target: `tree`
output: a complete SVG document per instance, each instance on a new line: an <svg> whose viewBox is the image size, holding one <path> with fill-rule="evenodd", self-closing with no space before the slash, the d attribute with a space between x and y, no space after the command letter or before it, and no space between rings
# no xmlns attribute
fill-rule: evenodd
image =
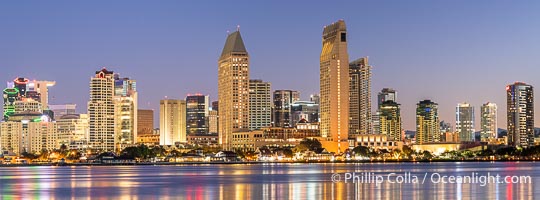
<svg viewBox="0 0 540 200"><path fill-rule="evenodd" d="M424 159L432 159L433 157L433 155L428 151L426 150L422 152L422 155Z"/></svg>
<svg viewBox="0 0 540 200"><path fill-rule="evenodd" d="M410 159L412 156L414 152L409 146L403 146L402 151L405 156Z"/></svg>
<svg viewBox="0 0 540 200"><path fill-rule="evenodd" d="M318 149L322 148L322 144L316 139L304 139L295 147L295 151L298 152L303 152L308 150L313 151L317 150Z"/></svg>
<svg viewBox="0 0 540 200"><path fill-rule="evenodd" d="M358 156L369 157L370 157L370 149L368 147L362 146L358 146L354 148L353 148L352 152L356 155Z"/></svg>

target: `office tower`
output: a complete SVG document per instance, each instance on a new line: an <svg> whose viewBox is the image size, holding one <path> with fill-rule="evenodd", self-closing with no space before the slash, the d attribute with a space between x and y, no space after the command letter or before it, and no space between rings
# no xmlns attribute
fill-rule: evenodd
<svg viewBox="0 0 540 200"><path fill-rule="evenodd" d="M290 117L291 109L291 104L295 102L300 100L300 94L298 91L286 90L276 90L273 94L273 127L291 127L291 115Z"/></svg>
<svg viewBox="0 0 540 200"><path fill-rule="evenodd" d="M440 142L441 140L439 125L438 110L438 104L429 100L420 101L417 105L416 114L416 144L423 144L427 143Z"/></svg>
<svg viewBox="0 0 540 200"><path fill-rule="evenodd" d="M218 133L218 126L219 128L218 121L219 121L218 117L218 111L213 109L209 111L208 123L209 125L209 133Z"/></svg>
<svg viewBox="0 0 540 200"><path fill-rule="evenodd" d="M121 78L118 74L114 74L114 93L115 115L116 130L115 131L115 144L117 149L121 150L128 146L135 144L137 133L138 128L137 127L138 93L136 89L136 81L132 79L128 78Z"/></svg>
<svg viewBox="0 0 540 200"><path fill-rule="evenodd" d="M354 61L349 64L349 95L350 99L349 110L349 133L353 137L359 134L372 134L371 115L372 117L371 108L371 67L368 63L368 58L364 57Z"/></svg>
<svg viewBox="0 0 540 200"><path fill-rule="evenodd" d="M349 60L347 50L347 34L344 20L339 21L324 27L322 41L322 48L320 56L320 126L321 136L327 138L320 143L330 152L343 153L348 147L349 115Z"/></svg>
<svg viewBox="0 0 540 200"><path fill-rule="evenodd" d="M292 120L291 127L296 127L297 123L303 120L310 123L314 123L318 122L319 116L319 105L314 103L315 102L307 101L297 101L292 104L291 105L291 118Z"/></svg>
<svg viewBox="0 0 540 200"><path fill-rule="evenodd" d="M474 133L475 132L474 125L474 107L467 103L461 103L457 105L456 110L456 131L458 132L459 136L459 140L462 142L470 142L475 140Z"/></svg>
<svg viewBox="0 0 540 200"><path fill-rule="evenodd" d="M397 102L397 93L394 89L390 88L383 88L378 94L378 108L380 108L381 104L386 101L390 100L396 102Z"/></svg>
<svg viewBox="0 0 540 200"><path fill-rule="evenodd" d="M30 81L28 85L29 86L29 90L37 92L39 95L40 93L40 99L39 101L42 105L42 110L49 110L49 101L48 88L53 86L57 83L54 81L40 81L32 80L34 81Z"/></svg>
<svg viewBox="0 0 540 200"><path fill-rule="evenodd" d="M211 105L212 110L219 111L219 102L217 101L213 101Z"/></svg>
<svg viewBox="0 0 540 200"><path fill-rule="evenodd" d="M387 136L388 140L399 141L403 141L402 132L402 125L400 113L400 104L397 103L391 100L387 100L381 104L379 109L380 115L379 113L380 126L379 124L380 133Z"/></svg>
<svg viewBox="0 0 540 200"><path fill-rule="evenodd" d="M165 99L160 101L160 145L175 145L176 142L186 142L186 101L182 100Z"/></svg>
<svg viewBox="0 0 540 200"><path fill-rule="evenodd" d="M109 71L104 68L103 69L95 72L95 76L90 79L90 98L88 104L89 126L89 144L93 150L102 151L115 151L115 101L114 97L115 93L114 76L113 71Z"/></svg>
<svg viewBox="0 0 540 200"><path fill-rule="evenodd" d="M507 117L508 139L508 144L511 145L524 148L529 147L534 145L534 109L533 86L521 82L517 82L506 86L507 100Z"/></svg>
<svg viewBox="0 0 540 200"><path fill-rule="evenodd" d="M63 144L67 146L71 149L80 149L84 147L87 143L89 136L89 118L87 114L66 114L68 115L63 115L56 118L57 136L58 146L61 146Z"/></svg>
<svg viewBox="0 0 540 200"><path fill-rule="evenodd" d="M186 98L186 115L187 135L200 134L208 134L208 120L207 122L209 107L209 96L198 94L193 95L188 95Z"/></svg>
<svg viewBox="0 0 540 200"><path fill-rule="evenodd" d="M55 117L62 117L60 116L67 115L76 114L76 104L64 104L62 105L50 105L48 106L51 111L53 111Z"/></svg>
<svg viewBox="0 0 540 200"><path fill-rule="evenodd" d="M145 135L149 135L153 134L154 126L154 112L153 110L139 109L137 112L137 124L138 122L137 129L137 136Z"/></svg>
<svg viewBox="0 0 540 200"><path fill-rule="evenodd" d="M271 106L271 97L270 93L271 89L271 84L268 82L264 82L261 80L250 80L249 93L249 130L257 130L263 127L267 127L271 126L272 119L271 118L272 113Z"/></svg>
<svg viewBox="0 0 540 200"><path fill-rule="evenodd" d="M13 115L15 112L15 103L18 99L19 101L19 90L16 88L7 88L3 90L3 111L4 109L3 117L4 121L7 121L11 115Z"/></svg>
<svg viewBox="0 0 540 200"><path fill-rule="evenodd" d="M238 30L228 35L227 39L218 62L218 83L219 119L219 142L224 149L230 149L230 144L233 132L245 131L249 129L249 56L239 31Z"/></svg>
<svg viewBox="0 0 540 200"><path fill-rule="evenodd" d="M319 106L320 102L320 95L318 94L314 94L310 95L310 101L316 103L314 104L318 104Z"/></svg>
<svg viewBox="0 0 540 200"><path fill-rule="evenodd" d="M497 105L494 103L487 102L481 106L481 140L483 141L487 141L490 139L496 139L497 137Z"/></svg>

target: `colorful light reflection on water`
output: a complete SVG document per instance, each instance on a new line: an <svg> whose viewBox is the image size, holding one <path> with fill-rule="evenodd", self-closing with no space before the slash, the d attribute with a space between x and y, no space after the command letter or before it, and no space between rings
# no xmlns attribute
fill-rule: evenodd
<svg viewBox="0 0 540 200"><path fill-rule="evenodd" d="M385 163L363 164L231 164L221 165L217 164L166 166L102 166L80 167L8 167L0 168L0 198L5 199L171 199L272 199L278 198L299 199L434 199L466 199L478 197L490 199L506 198L527 199L540 195L540 163L532 162L477 162L449 163ZM410 172L414 175L422 176L426 172L435 172L445 175L467 175L473 172L506 175L530 175L533 183L523 184L490 184L483 186L476 184L435 184L431 183L419 184L394 184L386 182L378 187L374 184L332 183L331 178L332 173L367 172L384 175L390 173L398 173Z"/></svg>

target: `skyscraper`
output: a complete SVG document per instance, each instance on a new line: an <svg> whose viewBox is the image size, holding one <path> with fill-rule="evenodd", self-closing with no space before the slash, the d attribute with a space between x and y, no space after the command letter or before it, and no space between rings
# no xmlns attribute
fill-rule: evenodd
<svg viewBox="0 0 540 200"><path fill-rule="evenodd" d="M219 142L224 149L230 149L230 144L232 140L232 133L235 132L245 131L249 129L249 56L239 31L239 30L228 35L227 39L218 62L218 90L219 112Z"/></svg>
<svg viewBox="0 0 540 200"><path fill-rule="evenodd" d="M165 99L160 101L160 145L173 145L177 142L186 142L186 101L182 100Z"/></svg>
<svg viewBox="0 0 540 200"><path fill-rule="evenodd" d="M104 68L101 70L95 72L95 76L90 79L90 96L88 104L89 126L89 143L92 149L102 151L115 151L115 106L114 97L115 93L114 76L113 71L109 71Z"/></svg>
<svg viewBox="0 0 540 200"><path fill-rule="evenodd" d="M497 105L494 103L487 102L481 106L481 140L484 141L488 141L489 139L493 139L497 138Z"/></svg>
<svg viewBox="0 0 540 200"><path fill-rule="evenodd" d="M209 100L209 96L198 94L193 95L188 95L186 98L186 122L187 128L186 130L188 135L197 134L208 134L208 122Z"/></svg>
<svg viewBox="0 0 540 200"><path fill-rule="evenodd" d="M402 132L402 125L400 113L400 104L397 103L391 100L387 100L380 105L379 114L380 125L379 126L380 133L388 136L388 140L399 141L403 141Z"/></svg>
<svg viewBox="0 0 540 200"><path fill-rule="evenodd" d="M42 105L42 109L45 110L49 110L48 88L53 86L57 83L54 81L40 81L32 80L28 85L30 90L35 91L40 94L40 100L39 100Z"/></svg>
<svg viewBox="0 0 540 200"><path fill-rule="evenodd" d="M457 130L459 136L459 140L462 142L470 142L475 140L474 133L475 131L474 126L475 128L474 117L474 107L467 103L461 103L457 105L456 110L456 132Z"/></svg>
<svg viewBox="0 0 540 200"><path fill-rule="evenodd" d="M137 113L137 124L138 122L137 129L137 136L145 135L149 135L153 134L154 126L154 112L153 110L139 109Z"/></svg>
<svg viewBox="0 0 540 200"><path fill-rule="evenodd" d="M320 127L321 136L326 139L320 142L329 152L342 153L348 148L349 114L349 59L347 49L347 33L344 20L340 20L336 22L324 27L322 39L322 48L320 56Z"/></svg>
<svg viewBox="0 0 540 200"><path fill-rule="evenodd" d="M291 104L295 102L300 100L300 94L298 91L288 90L276 90L273 94L273 127L291 127Z"/></svg>
<svg viewBox="0 0 540 200"><path fill-rule="evenodd" d="M524 148L529 147L534 145L534 109L533 86L521 82L517 82L506 86L507 100L507 117L508 139L508 144Z"/></svg>
<svg viewBox="0 0 540 200"><path fill-rule="evenodd" d="M390 100L396 102L397 102L397 93L394 89L390 88L383 88L378 94L378 108L380 107L383 102Z"/></svg>
<svg viewBox="0 0 540 200"><path fill-rule="evenodd" d="M353 134L350 136L356 138L355 136L359 134L372 134L371 115L372 117L371 108L371 67L368 63L368 58L364 57L354 61L349 64L349 92L350 96L349 115L349 134Z"/></svg>
<svg viewBox="0 0 540 200"><path fill-rule="evenodd" d="M138 128L137 129L138 121L137 114L138 108L138 93L136 87L136 81L132 79L128 78L123 78L119 77L119 74L114 74L114 84L115 90L114 94L115 114L115 120L116 126L115 137L116 141L115 142L117 149L121 150L127 146L133 145L136 141Z"/></svg>
<svg viewBox="0 0 540 200"><path fill-rule="evenodd" d="M264 82L261 80L250 80L249 93L249 115L250 119L249 124L249 130L257 130L261 128L271 126L271 98L270 94L271 88L271 84L268 82Z"/></svg>
<svg viewBox="0 0 540 200"><path fill-rule="evenodd" d="M416 114L416 144L421 144L437 142L441 142L441 137L439 127L438 108L438 104L429 100L420 101L417 105Z"/></svg>

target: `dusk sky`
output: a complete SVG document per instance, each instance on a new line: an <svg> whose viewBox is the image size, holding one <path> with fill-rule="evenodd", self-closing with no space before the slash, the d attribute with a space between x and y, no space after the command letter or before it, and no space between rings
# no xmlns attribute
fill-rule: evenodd
<svg viewBox="0 0 540 200"><path fill-rule="evenodd" d="M402 106L402 119L406 130L415 130L415 109L417 101L431 99L439 104L440 119L449 122L455 127L455 108L458 103L466 101L475 106L477 130L479 129L481 104L490 100L498 105L498 126L506 129L506 101L505 86L516 81L522 81L540 88L540 1L365 1L321 1L256 3L220 1L216 2L160 1L154 3L135 1L78 1L30 2L11 1L0 4L0 81L4 83L19 76L39 80L54 80L58 84L50 89L51 104L76 103L80 113L85 113L89 94L89 81L94 72L104 67L136 80L139 93L139 108L154 109L158 124L159 100L165 98L184 98L189 93L209 94L211 101L217 100L217 61L226 39L227 31L235 31L238 24L250 57L250 78L271 82L272 90L281 89L299 90L305 100L319 89L319 59L323 26L343 18L347 24L349 56L351 60L366 56L373 67L372 90L373 110L376 106L376 95L384 86L398 90L398 101ZM540 109L536 102L536 114ZM535 125L540 125L538 116Z"/></svg>

